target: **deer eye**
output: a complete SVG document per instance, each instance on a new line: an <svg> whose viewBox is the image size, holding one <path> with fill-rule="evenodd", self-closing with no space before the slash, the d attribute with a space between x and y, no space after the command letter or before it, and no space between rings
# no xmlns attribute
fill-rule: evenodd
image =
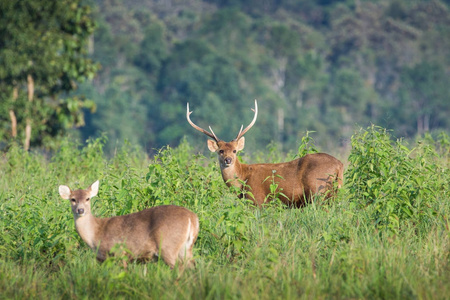
<svg viewBox="0 0 450 300"><path fill-rule="evenodd" d="M74 198L73 197L70 201L73 203L76 203L76 199Z"/></svg>
<svg viewBox="0 0 450 300"><path fill-rule="evenodd" d="M233 153L236 153L238 151L234 150L233 149Z"/></svg>
<svg viewBox="0 0 450 300"><path fill-rule="evenodd" d="M219 153L222 154L224 153L224 150L219 150Z"/></svg>
<svg viewBox="0 0 450 300"><path fill-rule="evenodd" d="M86 201L90 201L90 198L86 198Z"/></svg>

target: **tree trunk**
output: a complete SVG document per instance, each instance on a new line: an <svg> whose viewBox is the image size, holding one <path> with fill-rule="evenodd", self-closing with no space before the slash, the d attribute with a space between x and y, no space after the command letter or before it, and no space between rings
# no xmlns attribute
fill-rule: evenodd
<svg viewBox="0 0 450 300"><path fill-rule="evenodd" d="M423 134L423 128L424 128L423 124L423 120L422 115L419 115L417 118L417 135L420 136Z"/></svg>
<svg viewBox="0 0 450 300"><path fill-rule="evenodd" d="M273 70L273 74L274 80L273 89L279 96L283 104L286 103L286 96L283 90L284 85L285 87L287 63L287 58L282 57L278 59L278 67ZM284 132L284 111L281 107L277 109L277 127L275 139L282 145L283 138Z"/></svg>
<svg viewBox="0 0 450 300"><path fill-rule="evenodd" d="M17 119L15 113L13 109L10 109L9 112L10 117L11 121L11 135L14 140L17 136Z"/></svg>
<svg viewBox="0 0 450 300"><path fill-rule="evenodd" d="M32 126L31 121L31 113L32 112L28 111L28 115L26 119L25 139L24 146L24 150L27 151L29 150L30 146ZM28 101L31 103L33 101L34 91L34 82L33 77L29 74L27 77L28 97Z"/></svg>
<svg viewBox="0 0 450 300"><path fill-rule="evenodd" d="M423 127L424 125L424 132L429 132L430 128L430 114L426 113L424 115Z"/></svg>
<svg viewBox="0 0 450 300"><path fill-rule="evenodd" d="M13 109L10 109L9 112L10 117L11 121L11 135L14 140L17 136L17 119L15 113Z"/></svg>
<svg viewBox="0 0 450 300"><path fill-rule="evenodd" d="M283 143L284 124L284 112L283 108L278 108L277 115L278 134L277 141L278 139L278 143L282 145Z"/></svg>
<svg viewBox="0 0 450 300"><path fill-rule="evenodd" d="M13 108L12 107L9 111L9 113L11 121L11 135L14 140L17 136L17 119ZM13 102L15 102L17 100L18 96L18 87L14 87L13 92Z"/></svg>

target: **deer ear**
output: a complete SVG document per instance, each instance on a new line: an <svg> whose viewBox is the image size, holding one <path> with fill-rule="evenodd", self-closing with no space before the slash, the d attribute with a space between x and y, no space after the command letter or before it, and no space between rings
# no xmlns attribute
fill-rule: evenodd
<svg viewBox="0 0 450 300"><path fill-rule="evenodd" d="M245 138L243 137L242 137L238 140L237 149L235 150L240 151L244 149L245 142Z"/></svg>
<svg viewBox="0 0 450 300"><path fill-rule="evenodd" d="M208 139L207 143L208 147L208 149L212 152L216 152L219 148L217 142L212 140Z"/></svg>
<svg viewBox="0 0 450 300"><path fill-rule="evenodd" d="M70 197L71 191L69 187L64 185L60 185L59 188L59 193L60 195L63 199L68 200Z"/></svg>
<svg viewBox="0 0 450 300"><path fill-rule="evenodd" d="M99 182L98 180L92 184L88 189L90 192L90 198L91 198L97 195L99 188Z"/></svg>

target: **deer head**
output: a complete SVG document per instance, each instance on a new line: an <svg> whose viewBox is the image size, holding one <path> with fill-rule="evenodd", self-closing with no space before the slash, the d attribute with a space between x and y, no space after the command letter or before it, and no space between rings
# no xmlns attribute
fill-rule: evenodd
<svg viewBox="0 0 450 300"><path fill-rule="evenodd" d="M99 182L98 180L92 184L88 189L84 190L77 190L73 191L67 186L63 185L59 186L59 193L63 199L70 200L72 212L75 219L91 214L90 203L91 198L97 195L99 188Z"/></svg>
<svg viewBox="0 0 450 300"><path fill-rule="evenodd" d="M242 125L238 134L235 139L229 142L222 141L217 137L209 125L210 132L198 126L191 121L190 116L191 112L189 110L189 103L187 103L187 111L186 116L189 124L197 130L203 133L213 139L207 141L208 149L212 152L216 152L218 155L220 166L222 170L234 166L237 161L237 152L238 152L244 149L245 142L245 138L243 136L255 123L257 118L258 110L257 102L255 99L255 108L251 110L254 111L254 117L251 123L244 129Z"/></svg>

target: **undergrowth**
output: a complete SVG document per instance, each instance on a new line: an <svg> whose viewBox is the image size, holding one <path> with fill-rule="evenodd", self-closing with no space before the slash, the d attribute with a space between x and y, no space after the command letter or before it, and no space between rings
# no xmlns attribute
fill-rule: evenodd
<svg viewBox="0 0 450 300"><path fill-rule="evenodd" d="M66 139L58 151L49 156L38 153L25 152L13 144L0 159L0 298L107 298L192 299L215 298L225 299L374 298L385 299L400 298L444 299L450 294L449 165L449 138L444 134L435 139L428 135L411 146L400 140L395 140L387 130L373 126L354 134L343 187L333 201L324 202L318 197L303 209L287 209L278 199L261 209L255 207L248 201L239 199L223 182L215 156L198 155L185 140L176 148L164 147L151 159L127 144L109 159L103 152L105 137L89 141L86 146ZM131 263L126 270L118 260L112 259L101 265L76 232L69 203L58 196L58 185L63 184L76 188L86 188L97 179L101 181L99 195L93 199L92 209L95 216L106 217L131 213L154 205L173 204L186 207L199 214L200 232L194 251L197 268L185 271L171 270L161 262L146 264ZM300 142L297 157L318 150L309 134ZM276 147L270 147L265 160L270 161L270 157L279 157ZM282 193L274 184L271 198L278 198ZM264 160L259 152L257 160Z"/></svg>

